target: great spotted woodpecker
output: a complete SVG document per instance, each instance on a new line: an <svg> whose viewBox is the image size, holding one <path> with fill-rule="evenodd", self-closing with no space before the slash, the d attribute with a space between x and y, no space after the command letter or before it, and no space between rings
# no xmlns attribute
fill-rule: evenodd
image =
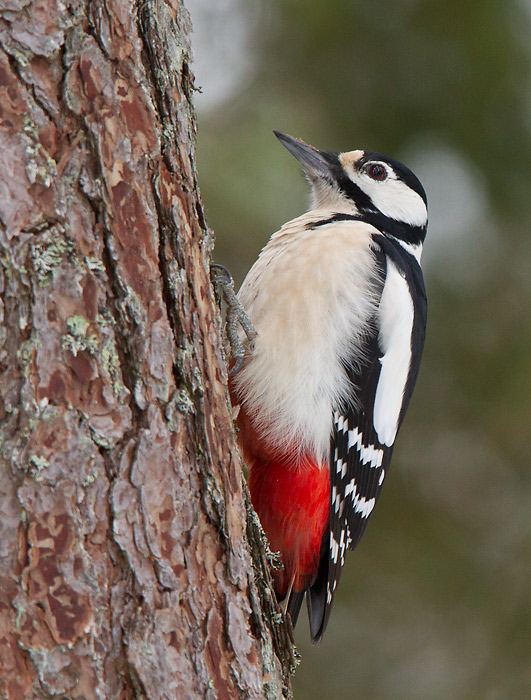
<svg viewBox="0 0 531 700"><path fill-rule="evenodd" d="M363 535L383 485L397 433L409 403L417 377L424 342L427 308L425 289L419 261L427 227L427 198L418 178L401 163L377 153L360 150L339 153L321 151L293 137L274 132L283 145L297 158L313 190L310 211L284 225L268 242L240 288L238 298L257 332L250 343L242 332L241 341L247 348L241 368L230 378L232 404L239 406L237 418L239 441L249 472L250 495L273 551L280 551L283 568L273 572L277 597L284 601L294 625L306 592L312 641L317 642L325 632L346 552L356 547Z"/></svg>

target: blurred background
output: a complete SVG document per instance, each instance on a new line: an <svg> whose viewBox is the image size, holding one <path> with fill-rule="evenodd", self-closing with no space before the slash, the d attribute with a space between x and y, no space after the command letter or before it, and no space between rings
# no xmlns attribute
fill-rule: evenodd
<svg viewBox="0 0 531 700"><path fill-rule="evenodd" d="M429 299L428 337L419 383L397 444L391 471L365 538L347 562L327 634L319 647L309 645L306 615L301 615L296 636L302 661L294 677L295 700L529 700L531 696L531 278L531 4L530 0L378 0L187 0L195 30L193 37L199 122L198 163L202 195L216 239L215 260L229 266L239 284L273 231L306 209L307 189L296 162L271 134L277 128L327 150L372 149L397 157L412 168L426 187L430 208L430 223L423 261Z"/></svg>

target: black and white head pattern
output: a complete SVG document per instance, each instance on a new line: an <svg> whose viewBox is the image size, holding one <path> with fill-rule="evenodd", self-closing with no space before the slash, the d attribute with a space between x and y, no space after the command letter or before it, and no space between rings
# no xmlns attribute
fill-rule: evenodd
<svg viewBox="0 0 531 700"><path fill-rule="evenodd" d="M275 131L280 141L295 156L302 166L304 174L312 186L312 209L329 210L344 214L361 215L362 220L374 225L377 229L395 237L411 248L410 252L419 257L419 250L425 238L427 226L427 198L423 186L413 172L402 163L377 152L358 150L341 153L321 151L301 140Z"/></svg>

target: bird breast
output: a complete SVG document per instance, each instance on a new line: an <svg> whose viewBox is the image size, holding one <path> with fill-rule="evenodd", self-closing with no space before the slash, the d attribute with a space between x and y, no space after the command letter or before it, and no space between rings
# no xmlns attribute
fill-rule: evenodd
<svg viewBox="0 0 531 700"><path fill-rule="evenodd" d="M370 246L373 227L362 222L345 221L310 227L330 217L332 212L312 211L284 225L270 240L249 272L238 295L258 334L250 357L234 379L235 392L263 440L280 452L293 451L294 456L313 456L322 464L327 465L334 407L355 400L355 389L348 380L344 365L362 361L360 348L378 303L376 261Z"/></svg>

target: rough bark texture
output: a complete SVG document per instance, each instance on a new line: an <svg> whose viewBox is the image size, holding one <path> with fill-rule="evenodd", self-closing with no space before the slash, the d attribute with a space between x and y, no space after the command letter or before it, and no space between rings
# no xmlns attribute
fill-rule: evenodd
<svg viewBox="0 0 531 700"><path fill-rule="evenodd" d="M246 520L247 500L227 402L219 319L210 284L208 268L212 239L205 225L196 183L188 15L179 1L96 0L2 0L0 14L0 194L2 326L0 340L0 695L7 698L157 698L188 699L288 697L293 653L282 617L268 587L265 556L253 519Z"/></svg>

